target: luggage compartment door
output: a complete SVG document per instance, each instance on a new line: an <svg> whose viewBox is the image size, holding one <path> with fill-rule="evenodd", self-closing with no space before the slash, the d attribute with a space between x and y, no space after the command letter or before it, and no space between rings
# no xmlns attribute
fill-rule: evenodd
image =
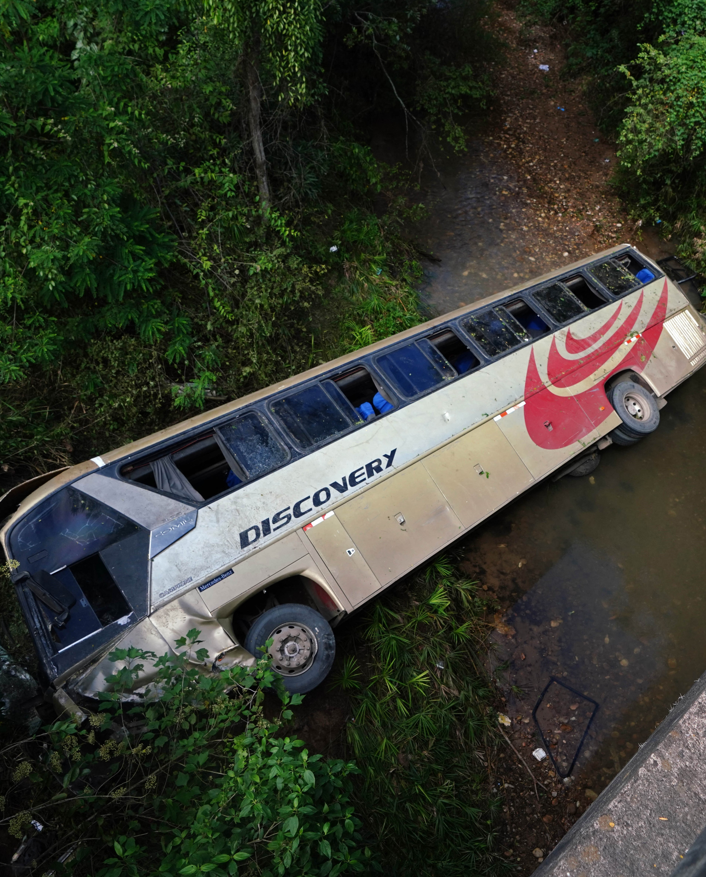
<svg viewBox="0 0 706 877"><path fill-rule="evenodd" d="M532 476L496 423L490 420L426 458L424 464L465 528L472 526L521 493L533 482Z"/></svg>
<svg viewBox="0 0 706 877"><path fill-rule="evenodd" d="M336 514L382 585L392 582L463 533L463 526L421 461L379 483L337 509Z"/></svg>
<svg viewBox="0 0 706 877"><path fill-rule="evenodd" d="M356 545L343 526L336 513L330 511L320 519L305 528L304 533L319 554L338 584L353 607L360 604L378 590L381 585Z"/></svg>
<svg viewBox="0 0 706 877"><path fill-rule="evenodd" d="M525 402L496 417L495 421L535 479L539 479L594 443L600 437L591 420L573 396L560 394L547 387L531 396Z"/></svg>

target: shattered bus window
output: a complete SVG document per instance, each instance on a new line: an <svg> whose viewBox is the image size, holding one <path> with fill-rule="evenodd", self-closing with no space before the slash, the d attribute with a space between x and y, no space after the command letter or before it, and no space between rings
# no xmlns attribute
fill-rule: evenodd
<svg viewBox="0 0 706 877"><path fill-rule="evenodd" d="M288 460L288 453L270 428L258 414L250 412L217 429L219 433L247 474L248 478L256 478L276 468Z"/></svg>
<svg viewBox="0 0 706 877"><path fill-rule="evenodd" d="M298 444L305 449L349 429L352 423L318 384L274 402L271 409Z"/></svg>
<svg viewBox="0 0 706 877"><path fill-rule="evenodd" d="M472 315L463 326L488 356L493 357L509 351L529 340L529 335L515 319L501 308L497 308L477 315Z"/></svg>
<svg viewBox="0 0 706 877"><path fill-rule="evenodd" d="M614 296L621 296L635 289L641 285L639 280L630 272L620 264L614 260L609 260L601 264L593 266L589 269L590 274L607 288Z"/></svg>
<svg viewBox="0 0 706 877"><path fill-rule="evenodd" d="M539 303L552 317L558 324L563 324L585 313L589 310L567 287L560 283L556 283L533 293L534 297Z"/></svg>
<svg viewBox="0 0 706 877"><path fill-rule="evenodd" d="M19 558L30 563L41 560L43 568L52 569L75 562L97 551L138 531L138 526L95 500L69 488L39 506L38 513L33 516L19 529L16 539Z"/></svg>
<svg viewBox="0 0 706 877"><path fill-rule="evenodd" d="M445 378L455 377L455 372L451 369L446 361L430 343L424 339L420 342L407 345L378 358L377 363L383 374L393 382L404 396L411 398L422 393L443 382ZM428 359L421 350L422 345L428 354Z"/></svg>

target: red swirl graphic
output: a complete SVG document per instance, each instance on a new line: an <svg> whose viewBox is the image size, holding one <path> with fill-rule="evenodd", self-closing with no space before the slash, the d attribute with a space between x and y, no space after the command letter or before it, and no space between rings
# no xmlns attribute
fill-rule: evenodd
<svg viewBox="0 0 706 877"><path fill-rule="evenodd" d="M623 302L598 330L586 339L573 339L567 331L566 352L580 352L580 347L587 351L600 337L607 336L601 345L581 359L568 359L560 353L553 337L548 355L547 370L550 386L545 387L536 363L534 349L530 353L525 385L525 405L522 410L529 435L538 447L550 450L566 447L585 437L608 417L613 410L604 390L605 381L618 371L628 369L641 373L649 360L661 335L668 302L667 280L648 322L648 327L626 347L625 356L594 386L569 396L561 396L552 392L552 385L564 389L578 386L600 370L622 344L628 340L636 324L644 302L644 290L640 295L631 312L622 324L614 331L610 332L623 308Z"/></svg>

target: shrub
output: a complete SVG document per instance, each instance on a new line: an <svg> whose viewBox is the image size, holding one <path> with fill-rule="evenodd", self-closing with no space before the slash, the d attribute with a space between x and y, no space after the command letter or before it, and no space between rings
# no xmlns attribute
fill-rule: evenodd
<svg viewBox="0 0 706 877"><path fill-rule="evenodd" d="M178 641L179 654L160 657L135 649L113 651L116 671L110 679L112 691L104 696L97 711L79 725L72 719L58 720L31 739L14 744L0 753L6 788L1 825L17 843L26 831L33 834L32 819L42 824L41 843L30 849L32 873L43 874L53 867L63 873L116 877L189 875L207 873L215 877L230 875L336 875L362 870L368 851L361 847L357 821L349 797L354 765L309 754L302 742L284 735L283 726L302 697L288 695L265 659L253 668L236 667L210 677L202 675L191 662L192 655L201 664L207 657L207 650L199 649L198 630ZM121 693L129 690L144 661L153 660L158 671L154 689L134 704L121 702ZM283 708L273 720L267 693L275 690Z"/></svg>

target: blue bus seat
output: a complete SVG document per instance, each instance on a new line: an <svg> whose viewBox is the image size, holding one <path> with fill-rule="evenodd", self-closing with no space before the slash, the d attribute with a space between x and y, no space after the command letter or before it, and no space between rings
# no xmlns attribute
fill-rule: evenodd
<svg viewBox="0 0 706 877"><path fill-rule="evenodd" d="M368 402L363 402L360 406L356 407L356 411L360 414L364 421L368 421L376 416L372 405Z"/></svg>
<svg viewBox="0 0 706 877"><path fill-rule="evenodd" d="M384 398L381 393L377 392L374 397L372 401L373 405L377 411L381 414L383 414L394 409L394 406Z"/></svg>

